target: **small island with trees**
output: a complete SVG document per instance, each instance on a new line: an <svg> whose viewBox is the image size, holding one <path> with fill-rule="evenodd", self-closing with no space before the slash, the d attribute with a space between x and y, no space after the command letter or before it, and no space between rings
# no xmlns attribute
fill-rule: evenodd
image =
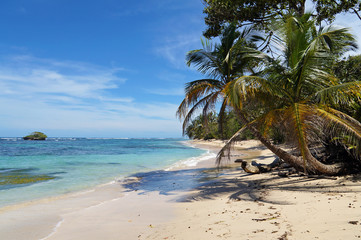
<svg viewBox="0 0 361 240"><path fill-rule="evenodd" d="M48 136L41 132L35 132L31 133L31 134L24 137L22 138L25 140L46 140L47 137Z"/></svg>

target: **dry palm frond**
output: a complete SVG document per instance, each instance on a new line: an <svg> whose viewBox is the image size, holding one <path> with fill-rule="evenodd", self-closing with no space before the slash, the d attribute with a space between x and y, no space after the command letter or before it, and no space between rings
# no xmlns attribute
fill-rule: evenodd
<svg viewBox="0 0 361 240"><path fill-rule="evenodd" d="M220 165L223 157L225 157L230 158L230 153L233 146L238 140L238 138L247 128L250 124L244 126L235 133L227 142L218 153L216 158L216 162L219 167Z"/></svg>
<svg viewBox="0 0 361 240"><path fill-rule="evenodd" d="M330 133L332 135L336 138L342 139L346 139L345 143L349 145L349 146L353 146L354 150L357 154L358 159L361 155L361 123L346 114L331 108L324 106L324 108L318 108L317 111L324 121L326 128Z"/></svg>
<svg viewBox="0 0 361 240"><path fill-rule="evenodd" d="M348 104L353 101L354 101L354 98L361 99L361 81L356 81L358 82L349 82L341 84L336 84L332 86L322 89L315 93L315 96L321 104L327 103L336 104Z"/></svg>
<svg viewBox="0 0 361 240"><path fill-rule="evenodd" d="M203 111L203 112L207 112L208 110L207 108L210 106L208 102L211 101L216 101L218 97L219 92L215 92L208 95L201 99L189 109L187 114L185 116L183 122L183 133L185 133L185 130L190 122L191 122L192 117L194 116L200 108L204 108ZM181 109L180 111L182 111Z"/></svg>

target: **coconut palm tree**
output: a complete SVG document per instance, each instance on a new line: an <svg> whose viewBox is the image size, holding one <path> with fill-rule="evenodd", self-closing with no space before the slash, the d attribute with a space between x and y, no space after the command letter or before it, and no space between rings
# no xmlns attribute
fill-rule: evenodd
<svg viewBox="0 0 361 240"><path fill-rule="evenodd" d="M243 121L268 148L285 161L299 168L303 166L304 172L333 175L340 173L343 169L343 164L328 165L320 162L311 154L310 143L321 141L324 131L328 131L336 136L347 136L347 143L353 146L357 155L361 154L361 123L330 106L339 103L347 104L354 95L360 98L361 82L353 82L343 83L332 74L331 68L333 60L349 50L356 48L355 39L346 29L329 26L316 29L315 23L310 14L306 14L301 17L288 16L274 23L271 27L278 49L279 57L271 59L268 68L264 69L262 76L243 76L228 83L224 88L223 92ZM269 127L282 125L287 132L288 139L293 141L300 153L300 157L292 155L270 143L266 137ZM264 103L267 107L263 115L255 119L247 119L244 114L245 110L243 106L245 101L261 100L268 99ZM232 137L220 152L218 157L219 161L230 148L236 137L245 128L242 128Z"/></svg>
<svg viewBox="0 0 361 240"><path fill-rule="evenodd" d="M223 32L220 38L220 43L213 44L207 40L202 40L203 49L194 50L189 52L186 57L187 65L196 67L199 72L207 77L199 80L192 81L186 84L185 91L185 97L177 111L177 116L183 120L183 134L194 117L202 112L205 121L203 125L207 128L207 116L216 109L217 105L220 101L220 107L218 115L219 119L220 133L222 131L225 114L227 108L228 100L224 94L223 91L226 84L241 76L246 72L253 71L254 63L246 58L247 53L254 51L248 39L251 33L251 29L246 29L240 33L236 29L235 24L230 24Z"/></svg>

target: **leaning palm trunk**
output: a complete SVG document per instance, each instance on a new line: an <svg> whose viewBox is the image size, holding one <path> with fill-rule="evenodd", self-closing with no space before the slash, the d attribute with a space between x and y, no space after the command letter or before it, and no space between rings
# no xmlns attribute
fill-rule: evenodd
<svg viewBox="0 0 361 240"><path fill-rule="evenodd" d="M281 159L295 168L296 170L300 171L304 170L305 174L311 173L314 174L335 175L339 174L343 169L343 165L339 164L326 165L320 162L315 158L312 155L307 145L304 150L305 154L304 153L305 157L297 157L287 152L281 148L273 144L266 138L251 124L240 110L236 110L239 117L243 124L256 136L259 141L277 156ZM224 152L230 150L231 143L237 138L234 136L229 140L227 144L223 147L218 155L218 162L219 164L221 159L224 155ZM235 134L239 136L239 131Z"/></svg>
<svg viewBox="0 0 361 240"><path fill-rule="evenodd" d="M305 155L306 162L308 162L311 167L312 167L314 172L323 174L328 175L336 175L342 172L344 168L344 164L340 163L328 165L324 164L319 161L314 157L312 155L308 147L306 145L305 150L306 154ZM310 171L307 169L306 169L306 170Z"/></svg>
<svg viewBox="0 0 361 240"><path fill-rule="evenodd" d="M237 112L240 119L245 126L256 136L258 140L270 150L277 156L281 159L293 166L297 169L301 170L300 166L302 166L302 159L291 154L278 147L273 144L260 133L257 128L249 124L249 122L243 114L238 110Z"/></svg>

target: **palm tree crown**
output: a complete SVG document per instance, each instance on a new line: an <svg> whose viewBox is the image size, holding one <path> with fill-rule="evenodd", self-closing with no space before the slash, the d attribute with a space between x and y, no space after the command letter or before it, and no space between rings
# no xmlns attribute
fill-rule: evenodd
<svg viewBox="0 0 361 240"><path fill-rule="evenodd" d="M247 38L251 32L248 28L241 33L237 32L235 24L231 24L223 31L219 44L212 45L208 40L202 41L203 49L194 50L189 52L186 57L188 66L194 65L198 70L208 78L188 82L185 88L185 97L178 109L177 114L178 118L184 118L183 131L185 130L195 114L199 114L198 110L201 110L206 123L207 115L216 108L216 104L221 100L221 106L219 112L220 123L222 123L227 104L227 99L223 92L226 84L232 81L246 72L252 69L252 61L247 61L245 57L246 56L245 49L250 50L250 44Z"/></svg>

